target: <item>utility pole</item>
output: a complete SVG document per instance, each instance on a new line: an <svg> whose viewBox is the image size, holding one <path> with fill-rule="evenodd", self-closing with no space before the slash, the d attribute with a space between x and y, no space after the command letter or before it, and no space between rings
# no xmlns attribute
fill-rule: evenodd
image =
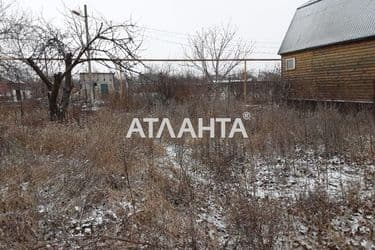
<svg viewBox="0 0 375 250"><path fill-rule="evenodd" d="M84 78L85 91L85 95L86 103L88 103L88 97L89 95L91 105L93 102L94 96L94 92L92 80L92 72L91 61L90 42L90 38L88 20L88 15L87 6L85 3L84 8L84 15L83 17L79 11L72 10L71 12L73 13L73 14L84 18L85 23L86 37L86 45L88 64L88 79Z"/></svg>
<svg viewBox="0 0 375 250"><path fill-rule="evenodd" d="M85 21L86 37L87 54L88 64L88 80L89 78L88 84L90 96L90 101L92 105L95 98L94 88L92 80L92 74L91 59L90 42L90 38L88 20L88 15L87 6L85 3L84 8L84 17ZM86 92L87 90L87 85L86 87Z"/></svg>

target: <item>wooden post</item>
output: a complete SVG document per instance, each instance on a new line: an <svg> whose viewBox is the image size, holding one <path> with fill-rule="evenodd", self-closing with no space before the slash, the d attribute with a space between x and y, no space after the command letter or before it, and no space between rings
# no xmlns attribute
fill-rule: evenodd
<svg viewBox="0 0 375 250"><path fill-rule="evenodd" d="M120 87L119 85L120 97L123 98L124 98L125 94L125 87L124 85L125 83L123 79L123 76L121 68L119 66L119 83Z"/></svg>
<svg viewBox="0 0 375 250"><path fill-rule="evenodd" d="M243 89L244 100L246 103L247 99L247 83L248 79L247 72L247 62L245 59L244 64L244 80L243 78L244 82Z"/></svg>

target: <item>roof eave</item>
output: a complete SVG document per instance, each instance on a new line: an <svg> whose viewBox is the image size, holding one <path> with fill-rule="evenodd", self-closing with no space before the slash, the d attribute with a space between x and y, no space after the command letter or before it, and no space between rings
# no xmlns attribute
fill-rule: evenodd
<svg viewBox="0 0 375 250"><path fill-rule="evenodd" d="M279 50L278 55L282 56L288 54L302 52L310 50L322 48L332 46L345 44L362 41L371 40L375 39L375 34L370 36L360 38L352 39L344 41L331 43L310 47L299 49L298 50L284 51Z"/></svg>
<svg viewBox="0 0 375 250"><path fill-rule="evenodd" d="M309 3L306 3L301 6L297 8L297 10L302 9L306 7L310 6L317 3L317 2L321 2L323 0L316 0Z"/></svg>

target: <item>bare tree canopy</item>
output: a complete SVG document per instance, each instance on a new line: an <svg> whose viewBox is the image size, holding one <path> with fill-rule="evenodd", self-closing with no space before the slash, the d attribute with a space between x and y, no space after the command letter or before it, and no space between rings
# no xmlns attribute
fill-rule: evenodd
<svg viewBox="0 0 375 250"><path fill-rule="evenodd" d="M253 44L242 41L238 36L236 28L229 24L226 26L217 26L203 30L190 37L189 42L189 47L185 52L186 57L190 59L214 59L214 61L209 62L205 61L199 62L192 62L194 68L202 72L207 79L212 83L224 78L230 74L240 63L239 61L220 61L223 59L243 59L249 56L253 50Z"/></svg>
<svg viewBox="0 0 375 250"><path fill-rule="evenodd" d="M76 12L69 12L64 16L65 20L63 27L56 26L42 19L38 19L28 16L23 13L18 15L13 13L0 21L0 27L7 28L5 32L0 32L0 57L21 58L21 63L7 63L7 67L20 68L22 64L29 66L33 73L37 75L47 87L51 120L60 120L64 118L66 110L69 104L70 96L73 88L72 81L72 71L79 65L90 60L89 50L91 57L104 59L96 62L111 68L120 68L123 70L131 70L137 62L125 62L118 59L123 58L127 58L138 59L137 53L142 43L141 37L138 29L135 25L128 21L117 23L92 16L89 17L89 39L86 39L85 25L84 18ZM53 72L53 79L50 78L48 72ZM44 58L51 58L59 60L47 60Z"/></svg>
<svg viewBox="0 0 375 250"><path fill-rule="evenodd" d="M3 18L7 17L4 15L6 15L6 11L10 6L10 4L5 4L3 0L0 0L0 14ZM0 29L0 32L4 31Z"/></svg>
<svg viewBox="0 0 375 250"><path fill-rule="evenodd" d="M5 51L8 46L4 40L10 35L12 27L12 23L15 23L16 20L20 21L20 16L14 15L15 13L8 11L13 5L9 3L5 4L5 2L0 0L0 14L1 18L0 23L0 56L3 56ZM13 81L21 82L31 78L30 77L29 71L26 67L26 65L21 65L14 61L0 61L0 77Z"/></svg>

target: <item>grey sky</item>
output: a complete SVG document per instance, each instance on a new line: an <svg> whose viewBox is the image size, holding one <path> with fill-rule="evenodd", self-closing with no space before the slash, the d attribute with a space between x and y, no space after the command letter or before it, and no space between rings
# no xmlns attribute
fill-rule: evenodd
<svg viewBox="0 0 375 250"><path fill-rule="evenodd" d="M187 43L187 34L191 34L204 27L230 23L238 27L240 36L245 40L255 42L255 52L251 57L260 58L275 58L279 47L286 31L297 7L303 4L307 0L234 0L230 1L218 0L191 0L187 1L173 0L136 0L130 1L108 0L92 0L88 1L76 0L53 1L49 0L18 0L19 5L26 9L31 9L37 13L41 12L48 18L54 18L59 15L59 11L63 10L65 5L73 9L78 9L86 3L90 11L95 11L112 20L125 20L131 17L138 25L146 27L143 57L161 58L182 57L183 53L182 45Z"/></svg>

